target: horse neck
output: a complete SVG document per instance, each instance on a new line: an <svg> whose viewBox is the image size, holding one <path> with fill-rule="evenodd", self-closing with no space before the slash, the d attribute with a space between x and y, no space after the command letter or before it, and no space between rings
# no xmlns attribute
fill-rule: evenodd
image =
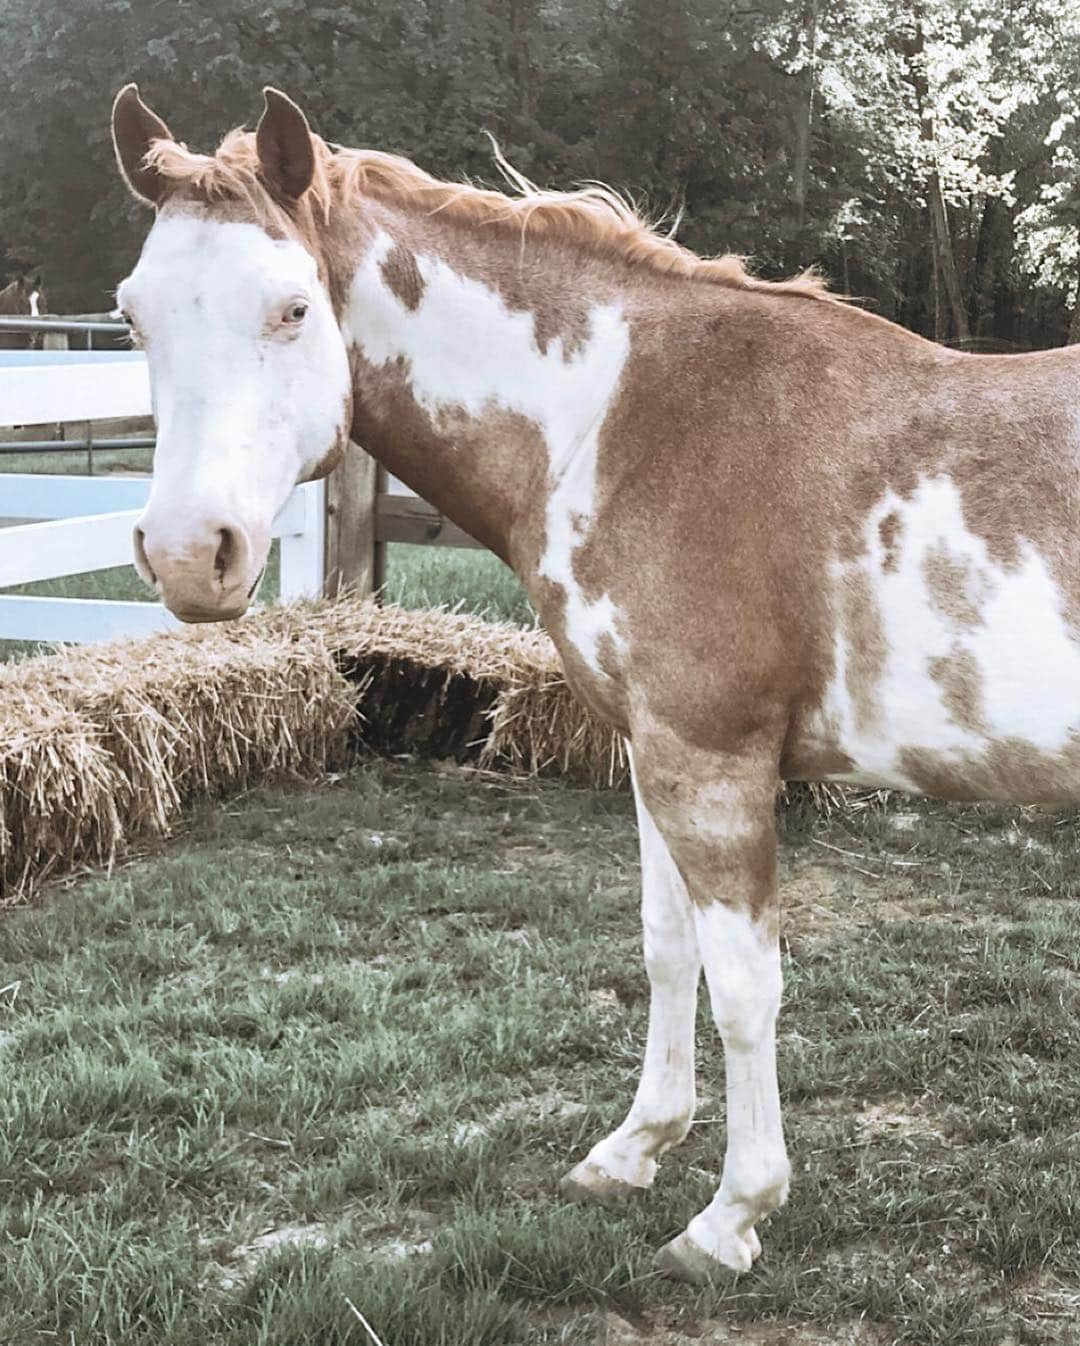
<svg viewBox="0 0 1080 1346"><path fill-rule="evenodd" d="M355 400L353 438L403 480L524 575L542 565L541 552L552 528L547 503L565 477L581 478L580 460L595 460L595 438L618 385L629 349L625 297L599 261L498 225L469 225L435 215L419 216L373 202L365 212L366 230L347 285L342 320L352 359Z"/></svg>

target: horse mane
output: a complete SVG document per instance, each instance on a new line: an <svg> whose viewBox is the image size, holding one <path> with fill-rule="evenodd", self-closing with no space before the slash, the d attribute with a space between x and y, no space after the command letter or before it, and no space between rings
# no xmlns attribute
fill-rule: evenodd
<svg viewBox="0 0 1080 1346"><path fill-rule="evenodd" d="M784 281L768 281L750 274L741 257L729 254L703 259L652 225L623 195L603 184L588 184L571 191L541 190L505 160L495 146L495 160L515 194L440 180L402 156L371 149L332 148L314 134L315 173L306 197L328 222L334 209L368 196L474 224L509 223L544 237L578 241L658 271L735 288L838 302L823 279L811 269ZM254 133L237 130L227 135L214 155L196 154L174 141L156 140L146 156L146 165L203 201L237 200L249 206L258 216L284 223L286 212L271 196L260 179Z"/></svg>

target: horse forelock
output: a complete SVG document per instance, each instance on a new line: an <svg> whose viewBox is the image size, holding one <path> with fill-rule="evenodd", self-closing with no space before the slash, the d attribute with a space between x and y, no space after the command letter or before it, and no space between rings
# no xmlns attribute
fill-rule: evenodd
<svg viewBox="0 0 1080 1346"><path fill-rule="evenodd" d="M540 190L496 153L496 160L514 193L442 181L402 156L371 149L332 149L314 134L315 168L313 180L304 197L315 223L329 224L334 211L359 205L366 196L429 214L443 214L466 223L499 224L549 239L591 245L621 259L664 273L744 290L759 290L839 303L818 274L810 270L785 281L768 281L750 274L741 257L731 254L703 259L658 229L624 196L604 184L592 183L570 191ZM207 204L238 202L262 222L287 228L292 218L288 209L273 196L260 177L255 134L237 129L227 135L213 155L196 154L174 141L157 140L146 155L146 164L188 196Z"/></svg>

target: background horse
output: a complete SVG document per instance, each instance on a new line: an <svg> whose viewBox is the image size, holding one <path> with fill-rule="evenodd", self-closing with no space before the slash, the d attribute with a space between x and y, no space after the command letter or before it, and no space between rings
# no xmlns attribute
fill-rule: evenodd
<svg viewBox="0 0 1080 1346"><path fill-rule="evenodd" d="M9 282L0 292L0 316L7 317L24 316L36 318L47 311L40 278L29 279L20 277ZM33 333L0 332L0 349L17 350L27 349L36 344Z"/></svg>

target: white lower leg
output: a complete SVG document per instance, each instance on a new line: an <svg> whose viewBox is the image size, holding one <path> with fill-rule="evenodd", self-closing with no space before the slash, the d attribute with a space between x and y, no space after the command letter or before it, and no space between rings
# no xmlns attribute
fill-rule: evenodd
<svg viewBox="0 0 1080 1346"><path fill-rule="evenodd" d="M747 1270L759 1245L753 1227L756 1221L779 1207L786 1198L790 1171L784 1142L776 1071L775 1024L781 998L782 980L777 938L748 916L716 904L695 913L714 1015L724 1043L727 1092L727 1149L720 1187L712 1203L688 1225L687 1236L701 1251L735 1269Z"/></svg>
<svg viewBox="0 0 1080 1346"><path fill-rule="evenodd" d="M599 1188L607 1180L647 1188L654 1179L658 1157L685 1137L691 1125L694 1108L694 1029L700 961L689 896L667 848L635 786L642 864L642 912L645 960L650 982L650 1017L642 1072L635 1098L625 1121L609 1136L597 1144L570 1176L571 1183Z"/></svg>

